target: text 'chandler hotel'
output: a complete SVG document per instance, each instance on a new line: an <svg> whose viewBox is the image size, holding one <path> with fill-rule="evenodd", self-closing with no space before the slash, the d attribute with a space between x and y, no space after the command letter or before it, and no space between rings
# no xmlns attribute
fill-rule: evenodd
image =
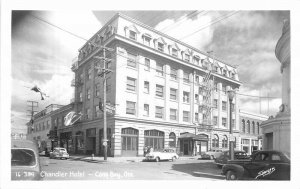
<svg viewBox="0 0 300 189"><path fill-rule="evenodd" d="M111 48L115 51L106 51L105 57L113 61L106 62L106 67L113 71L107 75L107 102L116 106L113 114L108 114L107 122L108 148L108 156L142 156L144 146L151 146L155 149L174 148L182 155L190 155L214 149L228 149L229 137L229 102L226 91L230 89L238 89L241 84L238 79L236 68L210 55L162 33L129 17L117 14L79 50L78 60L74 62L72 69L75 73L75 111L83 114L81 120L71 127L65 127L63 131L71 136L75 136L75 152L103 154L103 147L101 142L103 138L103 113L99 108L99 100L103 98L103 78L99 77L97 67L103 67L103 62L94 56L103 57L103 50L99 45ZM233 123L236 148L239 148L240 140L238 136L239 125L237 96L235 96L233 110Z"/></svg>

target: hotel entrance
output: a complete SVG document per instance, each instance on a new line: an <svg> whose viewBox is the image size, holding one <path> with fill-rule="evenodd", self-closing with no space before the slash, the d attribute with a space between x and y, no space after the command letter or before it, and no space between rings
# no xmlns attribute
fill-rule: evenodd
<svg viewBox="0 0 300 189"><path fill-rule="evenodd" d="M180 154L183 155L190 155L188 156L196 155L200 153L205 152L207 151L208 143L208 136L204 134L197 135L190 133L183 133L178 137L180 145Z"/></svg>
<svg viewBox="0 0 300 189"><path fill-rule="evenodd" d="M122 141L122 156L137 156L138 154L138 130L131 128L124 128L123 130L122 128L122 132L121 139L122 137L121 143Z"/></svg>

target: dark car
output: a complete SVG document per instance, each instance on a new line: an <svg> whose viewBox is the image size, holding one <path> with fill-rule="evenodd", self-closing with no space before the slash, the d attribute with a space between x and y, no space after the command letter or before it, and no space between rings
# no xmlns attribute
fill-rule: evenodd
<svg viewBox="0 0 300 189"><path fill-rule="evenodd" d="M219 157L215 159L215 162L218 167L218 168L222 168L223 165L227 164L227 163L230 158L230 156L229 151L224 151ZM249 157L248 154L244 151L234 151L234 159L250 159L250 155Z"/></svg>
<svg viewBox="0 0 300 189"><path fill-rule="evenodd" d="M39 155L37 145L35 142L29 140L25 140L21 139L23 140L12 140L11 153L11 179L14 180L41 180L42 177L40 175L41 169L39 159Z"/></svg>
<svg viewBox="0 0 300 189"><path fill-rule="evenodd" d="M260 180L290 180L290 159L287 154L280 151L259 151L254 154L251 159L245 160L236 160L230 161L222 167L222 174L225 175L227 180L253 180L251 179Z"/></svg>

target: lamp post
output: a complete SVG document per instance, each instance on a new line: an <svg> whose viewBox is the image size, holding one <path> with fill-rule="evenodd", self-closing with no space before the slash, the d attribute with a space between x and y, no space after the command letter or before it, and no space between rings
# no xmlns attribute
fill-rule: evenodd
<svg viewBox="0 0 300 189"><path fill-rule="evenodd" d="M230 160L234 160L234 148L233 135L232 120L232 102L235 95L235 91L233 90L229 90L228 92L229 104L230 102L229 111L230 111L229 114L230 131L230 135L229 148L230 156Z"/></svg>

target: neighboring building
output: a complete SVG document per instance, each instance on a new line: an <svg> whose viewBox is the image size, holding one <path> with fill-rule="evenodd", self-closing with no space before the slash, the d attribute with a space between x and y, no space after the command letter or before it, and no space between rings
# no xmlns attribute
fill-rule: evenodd
<svg viewBox="0 0 300 189"><path fill-rule="evenodd" d="M83 114L82 119L71 127L64 129L64 135L73 136L74 153L81 153L103 155L102 141L103 137L103 113L99 108L99 102L103 97L103 78L99 77L96 68L104 63L94 56L103 57L103 50L95 45L101 45L114 49L113 53L106 51L106 57L113 60L106 63L106 67L112 70L107 77L107 102L115 105L115 113L107 116L108 156L142 156L144 146L152 146L155 150L169 147L176 148L183 155L190 155L213 149L229 149L229 103L226 91L230 89L239 90L240 84L236 68L212 56L158 31L129 17L117 14L100 29L79 51L78 61L73 62L72 69L75 73L75 79L73 83L75 90L75 111ZM235 111L239 109L238 96L233 101L234 105L233 118L235 138L239 136L239 114Z"/></svg>
<svg viewBox="0 0 300 189"><path fill-rule="evenodd" d="M268 117L268 116L260 114L255 114L250 112L242 111L244 110L239 110L240 124L240 137L239 141L240 145L240 150L243 150L249 154L252 154L253 151L262 149L262 141L261 137L262 133L261 128L261 123L269 118Z"/></svg>
<svg viewBox="0 0 300 189"><path fill-rule="evenodd" d="M278 150L290 153L291 151L291 73L290 50L290 21L285 19L282 31L282 35L278 41L275 50L275 54L277 58L281 63L282 83L282 103L280 107L280 110L275 117L271 116L267 121L263 122L262 126L263 136L263 150Z"/></svg>
<svg viewBox="0 0 300 189"><path fill-rule="evenodd" d="M60 105L56 104L51 104L41 111L37 113L33 116L33 123L32 125L29 121L27 124L28 128L27 135L27 139L33 140L37 141L39 149L41 150L45 150L45 147L49 149L59 145L58 141L58 137L54 136L54 133L55 133L56 136L57 130L56 132L58 126L56 122L57 122L58 117L60 117L60 121L58 122L62 123L63 117L64 116L72 109L72 104L65 106ZM50 133L53 133L52 136L50 136ZM55 131L55 132L51 132L51 131Z"/></svg>

